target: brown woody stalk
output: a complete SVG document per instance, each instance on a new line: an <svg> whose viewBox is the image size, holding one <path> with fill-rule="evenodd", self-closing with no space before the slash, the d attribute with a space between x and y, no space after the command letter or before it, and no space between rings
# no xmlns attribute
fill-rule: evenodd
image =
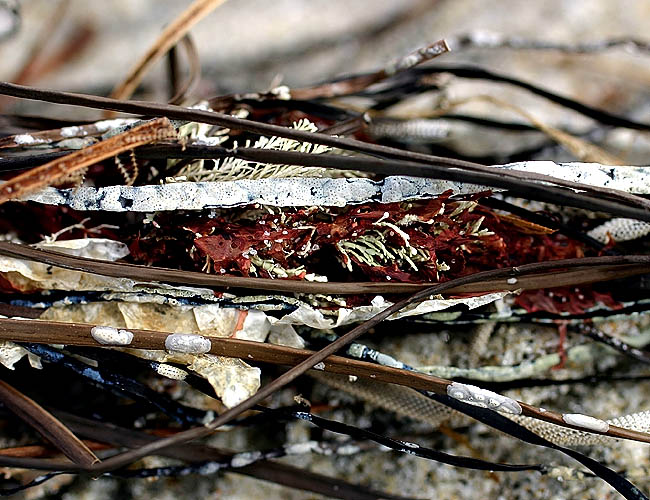
<svg viewBox="0 0 650 500"><path fill-rule="evenodd" d="M330 355L323 360L324 371L344 375L353 375L376 381L395 384L445 395L452 381L423 373L409 371L338 356ZM0 319L0 339L20 342L61 344L97 347L102 346L92 338L91 330L94 325L45 321L30 321L6 319ZM210 337L212 354L274 364L296 366L303 364L317 353L307 350L237 339ZM601 433L584 428L567 424L560 413L543 410L519 401L522 408L522 415L546 421L560 426L603 435L650 443L650 434L612 426L605 432ZM135 336L129 347L144 349L165 349L165 339L170 333L148 330L129 330Z"/></svg>
<svg viewBox="0 0 650 500"><path fill-rule="evenodd" d="M71 175L91 165L141 145L157 140L176 136L176 132L167 118L160 118L151 121L108 139L60 158L51 161L39 167L30 170L12 178L0 186L0 204L14 198L20 197L61 181Z"/></svg>
<svg viewBox="0 0 650 500"><path fill-rule="evenodd" d="M227 0L195 0L181 15L165 28L158 38L145 54L133 67L121 83L117 85L111 93L111 97L118 99L126 99L130 97L148 69L173 46L197 23L218 6L222 4Z"/></svg>
<svg viewBox="0 0 650 500"><path fill-rule="evenodd" d="M128 276L134 279L151 282L163 282L180 285L216 288L236 288L282 292L346 295L353 294L402 294L418 292L431 287L431 283L324 282L320 282L214 275L204 273L90 259L8 242L0 242L0 255L39 262L63 268L120 278ZM478 280L446 288L447 294L472 293L482 293L507 290L536 289L578 285L622 278L647 273L650 257L645 255L576 258L541 262L519 266L511 272L505 271L503 275L484 280Z"/></svg>

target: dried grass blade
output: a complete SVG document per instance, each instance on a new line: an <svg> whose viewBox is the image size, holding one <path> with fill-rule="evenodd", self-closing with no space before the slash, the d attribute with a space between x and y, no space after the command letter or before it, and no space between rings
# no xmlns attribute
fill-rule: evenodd
<svg viewBox="0 0 650 500"><path fill-rule="evenodd" d="M66 427L56 418L30 398L15 389L4 381L0 380L0 399L4 405L24 421L35 429L70 459L77 464L87 467L100 461L93 452Z"/></svg>
<svg viewBox="0 0 650 500"><path fill-rule="evenodd" d="M385 68L376 72L352 77L311 87L291 90L291 95L293 99L304 100L320 98L329 98L351 94L362 91L371 85L436 57L450 51L450 49L445 40L439 40L431 44L418 49L390 64Z"/></svg>
<svg viewBox="0 0 650 500"><path fill-rule="evenodd" d="M625 165L625 162L596 145L551 126L544 123L522 108L496 97L489 95L477 95L462 100L451 103L443 109L427 114L427 116L443 116L455 108L470 102L479 101L483 101L502 108L507 109L521 116L531 123L533 126L567 149L578 159L584 162L605 164L608 165Z"/></svg>
<svg viewBox="0 0 650 500"><path fill-rule="evenodd" d="M182 39L180 43L185 50L187 56L189 67L189 73L185 81L175 90L174 95L169 99L169 104L181 104L182 102L198 83L201 77L201 66L197 48L188 32Z"/></svg>
<svg viewBox="0 0 650 500"><path fill-rule="evenodd" d="M166 27L155 42L140 60L135 64L121 83L117 85L111 93L111 97L118 99L125 99L130 97L148 69L173 46L197 23L213 10L225 2L227 0L195 0L185 11Z"/></svg>
<svg viewBox="0 0 650 500"><path fill-rule="evenodd" d="M120 278L125 277L152 282L164 282L192 286L205 286L213 288L237 288L285 292L319 293L340 295L374 293L386 293L397 294L412 293L431 287L434 283L321 282L315 282L215 275L203 273L98 260L68 255L9 242L0 242L0 255L39 262L64 268ZM623 278L647 273L650 256L640 255L623 256L591 257L540 262L517 267L519 273L512 276L501 276L483 280L478 280L447 288L447 293L481 293L508 290L550 288L562 286L571 286Z"/></svg>

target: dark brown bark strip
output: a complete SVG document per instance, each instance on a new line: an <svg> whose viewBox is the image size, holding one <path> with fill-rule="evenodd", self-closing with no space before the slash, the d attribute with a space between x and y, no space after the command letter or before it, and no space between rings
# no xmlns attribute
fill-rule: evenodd
<svg viewBox="0 0 650 500"><path fill-rule="evenodd" d="M0 255L39 262L59 267L119 278L127 277L136 280L215 288L235 288L281 292L316 293L341 295L390 293L395 294L413 293L431 287L432 283L325 282L319 282L213 275L196 272L105 261L73 256L9 242L0 242ZM468 282L447 288L447 294L472 293L481 293L508 290L548 288L583 284L622 278L647 273L650 262L650 255L591 257L548 261L520 266L511 272L485 279Z"/></svg>

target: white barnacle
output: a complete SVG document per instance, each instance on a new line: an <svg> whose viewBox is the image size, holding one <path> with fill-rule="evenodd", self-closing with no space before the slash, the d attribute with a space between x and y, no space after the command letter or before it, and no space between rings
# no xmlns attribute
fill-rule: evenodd
<svg viewBox="0 0 650 500"><path fill-rule="evenodd" d="M284 450L287 455L303 454L322 451L319 446L318 442L314 441L307 441L305 442L289 444L284 446Z"/></svg>
<svg viewBox="0 0 650 500"><path fill-rule="evenodd" d="M466 393L463 391L458 390L456 391L452 391L448 390L448 395L454 399L463 400L466 398Z"/></svg>
<svg viewBox="0 0 650 500"><path fill-rule="evenodd" d="M319 362L313 366L313 369L323 371L325 370L325 366L324 362Z"/></svg>
<svg viewBox="0 0 650 500"><path fill-rule="evenodd" d="M94 326L91 330L91 335L94 340L103 345L120 345L118 346L129 345L132 341L134 336L132 332L125 330L107 326Z"/></svg>
<svg viewBox="0 0 650 500"><path fill-rule="evenodd" d="M489 407L494 408L495 408L499 407L501 403L498 399L494 398L489 398L487 403Z"/></svg>
<svg viewBox="0 0 650 500"><path fill-rule="evenodd" d="M587 429L599 432L607 432L609 429L609 423L600 419L590 416L582 414L563 414L562 417L564 421L568 424Z"/></svg>
<svg viewBox="0 0 650 500"><path fill-rule="evenodd" d="M454 382L447 386L447 394L451 397L469 404L505 413L518 415L522 413L522 409L518 402L513 399L476 386Z"/></svg>
<svg viewBox="0 0 650 500"><path fill-rule="evenodd" d="M203 336L195 334L190 334L176 333L174 334L170 334L165 340L165 348L169 351L191 354L202 354L210 351L211 347L211 341Z"/></svg>
<svg viewBox="0 0 650 500"><path fill-rule="evenodd" d="M44 141L40 139L35 138L32 136L28 134L22 134L14 136L14 142L19 145L26 145L39 143Z"/></svg>

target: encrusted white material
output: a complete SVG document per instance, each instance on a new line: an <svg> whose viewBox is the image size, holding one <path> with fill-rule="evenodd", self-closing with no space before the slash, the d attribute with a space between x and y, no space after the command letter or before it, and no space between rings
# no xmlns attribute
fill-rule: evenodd
<svg viewBox="0 0 650 500"><path fill-rule="evenodd" d="M586 185L616 189L627 192L641 194L650 194L650 167L616 166L610 166L593 163L557 163L550 161L528 161L493 167L526 172L533 172L547 175L569 181L578 182Z"/></svg>
<svg viewBox="0 0 650 500"><path fill-rule="evenodd" d="M43 143L47 141L45 141L39 138L36 138L28 134L21 134L14 137L14 143L21 145L30 145Z"/></svg>
<svg viewBox="0 0 650 500"><path fill-rule="evenodd" d="M244 467L261 459L263 454L259 451L254 451L252 452L244 452L237 454L232 458L230 463L231 467L236 468Z"/></svg>
<svg viewBox="0 0 650 500"><path fill-rule="evenodd" d="M473 193L485 189L476 185L429 179L395 176L377 182L364 178L288 178L210 182L187 182L158 185L136 186L81 187L74 189L62 189L48 188L20 199L54 205L65 205L77 210L92 210L142 212L181 210L199 210L212 207L230 207L257 203L275 206L341 206L376 201L388 203L437 195L449 189L459 192Z"/></svg>
<svg viewBox="0 0 650 500"><path fill-rule="evenodd" d="M620 218L614 218L594 228L586 234L589 236L603 243L607 243L610 237L616 242L628 241L647 236L650 232L650 223L639 221L634 219Z"/></svg>
<svg viewBox="0 0 650 500"><path fill-rule="evenodd" d="M568 424L599 432L607 432L609 429L609 423L591 416L580 414L563 414L562 417L564 421Z"/></svg>
<svg viewBox="0 0 650 500"><path fill-rule="evenodd" d="M72 189L47 188L39 192L25 196L21 200L56 205L65 205L77 210L101 210L110 211L149 212L175 210L199 210L212 207L228 207L258 203L275 206L341 206L375 201L389 203L434 196L450 189L457 193L473 193L485 190L483 186L467 183L402 176L389 176L383 180L375 182L365 178L290 178L228 181L221 182L175 183L160 185L135 186L83 187ZM557 164L550 161L535 161L492 166L496 170L502 169L541 173L566 180L642 194L650 194L650 167L625 167L578 163Z"/></svg>
<svg viewBox="0 0 650 500"><path fill-rule="evenodd" d="M455 418L460 426L466 417L449 407L430 399L411 389L391 384L378 385L367 380L361 379L352 385L345 377L329 373L310 372L310 375L320 381L359 397L370 403L416 420L436 426ZM604 435L587 432L561 426L533 418L515 414L507 414L509 418L554 443L565 446L577 446L607 444L611 445L614 438ZM604 423L639 432L650 432L650 410L611 419ZM591 430L605 429L603 423L599 423L597 429L582 427ZM584 423L585 418L578 418Z"/></svg>
<svg viewBox="0 0 650 500"><path fill-rule="evenodd" d="M209 352L211 348L211 341L203 336L195 334L180 334L170 334L165 340L165 346L167 350L180 353L195 354L200 354Z"/></svg>
<svg viewBox="0 0 650 500"><path fill-rule="evenodd" d="M472 385L453 382L447 388L447 394L451 397L460 401L477 406L505 413L517 415L522 414L522 409L518 402L508 397Z"/></svg>
<svg viewBox="0 0 650 500"><path fill-rule="evenodd" d="M133 333L127 330L114 328L109 326L94 326L91 330L91 335L94 340L103 345L109 345L122 346L129 345L132 341L134 336Z"/></svg>

